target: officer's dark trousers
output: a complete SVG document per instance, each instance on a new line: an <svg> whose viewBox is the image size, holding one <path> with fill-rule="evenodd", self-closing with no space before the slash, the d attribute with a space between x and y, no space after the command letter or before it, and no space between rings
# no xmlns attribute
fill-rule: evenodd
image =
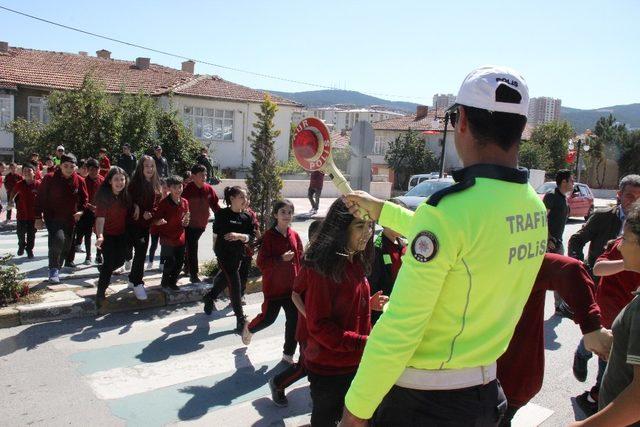
<svg viewBox="0 0 640 427"><path fill-rule="evenodd" d="M148 245L149 245L149 228L141 227L131 224L127 225L128 241L129 248L133 251L133 256L130 251L127 255L127 259L133 259L130 273L128 277L129 281L136 286L144 283L143 280L144 268Z"/></svg>
<svg viewBox="0 0 640 427"><path fill-rule="evenodd" d="M161 284L162 287L167 287L176 285L178 280L179 274L184 262L185 245L179 246L173 246L161 245L161 258L165 259Z"/></svg>
<svg viewBox="0 0 640 427"><path fill-rule="evenodd" d="M427 390L415 390L397 386L393 386L379 406L371 422L371 426L405 426L409 427L418 426L472 426L476 427L493 426L498 426L507 409L507 402L499 381L495 380L487 384L462 389L437 391Z"/></svg>
<svg viewBox="0 0 640 427"><path fill-rule="evenodd" d="M26 250L29 254L33 251L35 240L36 231L35 226L35 220L17 220L18 249Z"/></svg>
<svg viewBox="0 0 640 427"><path fill-rule="evenodd" d="M250 323L248 327L249 332L255 333L273 324L277 318L281 308L284 310L286 318L285 329L285 340L283 350L283 354L293 356L297 345L295 338L295 333L297 324L298 314L297 308L290 297L275 299L265 299L262 305L262 310Z"/></svg>
<svg viewBox="0 0 640 427"><path fill-rule="evenodd" d="M205 230L204 229L187 227L185 230L186 234L186 257L189 274L191 279L194 279L198 277L199 270L198 255L198 243L199 239Z"/></svg>
<svg viewBox="0 0 640 427"><path fill-rule="evenodd" d="M308 192L308 198L313 209L317 211L319 208L319 204L321 193L322 190L309 187Z"/></svg>
<svg viewBox="0 0 640 427"><path fill-rule="evenodd" d="M307 372L310 385L310 391L312 402L311 427L334 427L341 420L344 404L344 399L351 383L355 375L355 372L346 374L336 375L319 375L311 372Z"/></svg>
<svg viewBox="0 0 640 427"><path fill-rule="evenodd" d="M46 220L46 227L48 232L49 268L52 269L60 269L65 258L67 258L73 242L73 225L63 222L50 220Z"/></svg>
<svg viewBox="0 0 640 427"><path fill-rule="evenodd" d="M124 264L125 260L127 245L127 237L125 233L121 235L105 235L102 246L103 262L98 268L100 273L98 283L97 295L104 297L106 289L108 288L113 271L119 268Z"/></svg>

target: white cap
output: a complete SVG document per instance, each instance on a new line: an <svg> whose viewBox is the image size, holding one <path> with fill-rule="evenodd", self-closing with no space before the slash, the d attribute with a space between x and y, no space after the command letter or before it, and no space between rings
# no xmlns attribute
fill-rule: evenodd
<svg viewBox="0 0 640 427"><path fill-rule="evenodd" d="M63 145L59 145L56 150L60 150L65 151L65 149Z"/></svg>
<svg viewBox="0 0 640 427"><path fill-rule="evenodd" d="M456 99L456 104L489 110L490 111L510 113L527 116L529 105L529 96L527 84L520 73L508 67L496 66L485 66L477 69L468 74L461 86ZM501 97L498 91L501 86L507 87L516 91L520 94L520 100L509 100Z"/></svg>

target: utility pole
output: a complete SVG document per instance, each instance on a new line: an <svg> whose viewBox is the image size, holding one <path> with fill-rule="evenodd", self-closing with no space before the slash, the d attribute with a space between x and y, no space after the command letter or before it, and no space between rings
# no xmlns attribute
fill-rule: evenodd
<svg viewBox="0 0 640 427"><path fill-rule="evenodd" d="M440 165L439 178L442 178L444 174L445 153L446 145L446 140L449 118L449 112L446 112L444 116L444 130L443 137L441 141L442 148L441 150Z"/></svg>

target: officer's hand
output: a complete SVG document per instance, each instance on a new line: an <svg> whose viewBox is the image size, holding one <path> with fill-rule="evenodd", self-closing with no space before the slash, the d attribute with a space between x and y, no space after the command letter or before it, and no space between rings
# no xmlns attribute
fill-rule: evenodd
<svg viewBox="0 0 640 427"><path fill-rule="evenodd" d="M613 340L613 336L611 331L601 327L600 329L584 335L584 344L586 349L594 353L603 360L608 360L609 355Z"/></svg>
<svg viewBox="0 0 640 427"><path fill-rule="evenodd" d="M378 311L382 311L385 304L389 301L389 297L382 294L382 291L379 291L370 297L370 310Z"/></svg>
<svg viewBox="0 0 640 427"><path fill-rule="evenodd" d="M343 411L342 418L337 427L355 427L368 426L368 420L358 418L354 415L345 407Z"/></svg>
<svg viewBox="0 0 640 427"><path fill-rule="evenodd" d="M378 220L385 201L376 198L363 191L356 191L344 196L345 203L348 208L350 213L360 219L365 219ZM363 212L367 214L368 218L364 217Z"/></svg>

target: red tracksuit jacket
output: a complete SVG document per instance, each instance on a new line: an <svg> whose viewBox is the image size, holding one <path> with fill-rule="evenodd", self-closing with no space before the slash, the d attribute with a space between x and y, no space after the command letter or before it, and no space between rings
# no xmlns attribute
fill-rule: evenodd
<svg viewBox="0 0 640 427"><path fill-rule="evenodd" d="M12 192L18 196L16 203L17 209L17 220L36 220L35 207L35 203L38 191L41 181L33 180L31 184L27 184L26 180L20 180L14 187Z"/></svg>
<svg viewBox="0 0 640 427"><path fill-rule="evenodd" d="M371 328L369 303L370 293L369 285L362 267L357 264L347 263L341 283L337 283L311 269L304 267L307 283L304 301L307 318L306 323L308 334L304 351L305 367L311 372L322 375L335 375L356 372Z"/></svg>
<svg viewBox="0 0 640 427"><path fill-rule="evenodd" d="M290 226L287 230L287 236L282 235L275 227L266 231L263 237L262 243L258 253L257 264L262 273L263 292L265 300L289 297L291 296L294 281L300 269L300 262L303 250L302 242L298 234ZM282 254L290 250L294 251L294 258L290 261L282 261Z"/></svg>
<svg viewBox="0 0 640 427"><path fill-rule="evenodd" d="M64 222L70 225L74 223L73 215L77 212L85 209L88 198L87 188L84 180L81 176L74 172L70 178L65 178L60 169L56 169L52 174L45 175L38 190L35 207L36 217L44 216L44 220L50 220Z"/></svg>
<svg viewBox="0 0 640 427"><path fill-rule="evenodd" d="M175 203L170 194L159 203L156 211L153 216L153 222L163 218L168 223L158 227L160 238L160 245L176 247L185 245L185 230L182 224L182 219L185 213L189 211L189 204L187 200L181 197L179 204Z"/></svg>
<svg viewBox="0 0 640 427"><path fill-rule="evenodd" d="M194 182L190 182L185 188L182 194L182 197L188 200L191 214L189 228L205 229L207 225L210 216L209 209L213 210L214 213L220 211L219 200L214 188L205 182L202 188L198 188Z"/></svg>

